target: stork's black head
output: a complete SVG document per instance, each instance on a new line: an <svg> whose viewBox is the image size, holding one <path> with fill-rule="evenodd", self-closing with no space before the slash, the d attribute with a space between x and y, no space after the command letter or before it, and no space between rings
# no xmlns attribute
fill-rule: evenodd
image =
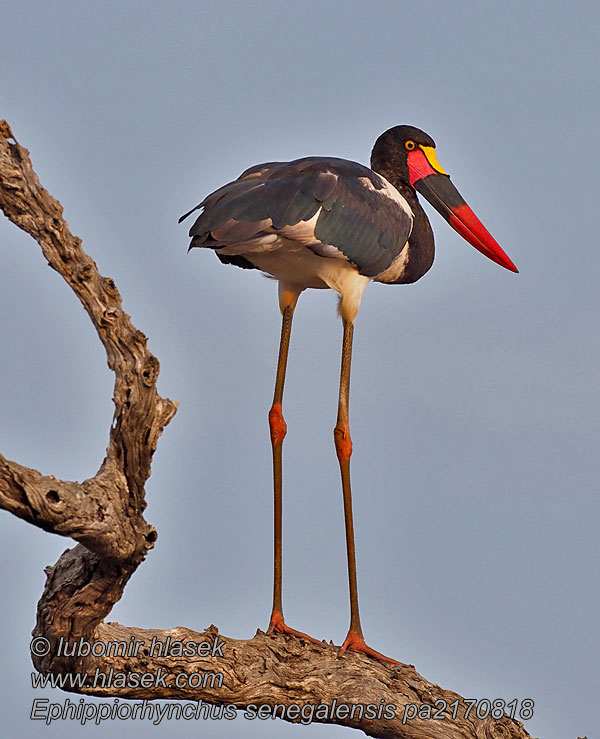
<svg viewBox="0 0 600 739"><path fill-rule="evenodd" d="M427 133L415 127L406 125L399 125L389 129L379 136L374 145L371 156L371 168L382 175L394 184L399 183L410 184L407 156L409 151L421 146L435 149L435 142Z"/></svg>
<svg viewBox="0 0 600 739"><path fill-rule="evenodd" d="M518 271L516 267L477 218L450 180L449 176L442 168L437 159L435 151L435 143L429 135L416 127L401 125L389 129L380 136L375 143L371 157L371 168L389 181L407 198L414 198L414 190L418 191L450 224L460 235L485 255L502 266L514 272Z"/></svg>

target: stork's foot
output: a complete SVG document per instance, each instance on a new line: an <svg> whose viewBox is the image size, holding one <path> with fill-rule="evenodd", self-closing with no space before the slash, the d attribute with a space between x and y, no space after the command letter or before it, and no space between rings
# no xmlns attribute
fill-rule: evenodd
<svg viewBox="0 0 600 739"><path fill-rule="evenodd" d="M266 633L271 634L278 633L290 635L302 638L312 643L322 646L322 642L319 641L304 633L291 628L285 624L283 616L281 612L276 610L273 610L271 617L269 626Z"/></svg>
<svg viewBox="0 0 600 739"><path fill-rule="evenodd" d="M393 664L401 664L401 663L378 652L369 647L365 642L364 638L358 634L355 630L350 629L344 642L340 649L340 655L343 655L348 649L361 652L377 659Z"/></svg>

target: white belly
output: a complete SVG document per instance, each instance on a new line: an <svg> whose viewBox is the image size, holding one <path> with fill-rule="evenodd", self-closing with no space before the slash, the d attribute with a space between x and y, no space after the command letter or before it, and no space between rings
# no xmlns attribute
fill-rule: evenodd
<svg viewBox="0 0 600 739"><path fill-rule="evenodd" d="M371 278L360 274L356 268L345 259L317 256L307 247L292 241L281 239L277 245L271 245L268 251L253 252L244 251L243 256L262 271L289 286L297 286L299 292L306 288L324 289L329 288L334 290L341 296L340 313L344 318L353 321L359 308L364 290Z"/></svg>

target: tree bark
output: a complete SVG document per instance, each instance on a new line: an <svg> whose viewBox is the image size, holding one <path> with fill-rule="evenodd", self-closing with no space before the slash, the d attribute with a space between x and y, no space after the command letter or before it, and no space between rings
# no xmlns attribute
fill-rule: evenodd
<svg viewBox="0 0 600 739"><path fill-rule="evenodd" d="M272 711L288 721L332 723L362 730L368 736L407 739L527 739L522 723L507 716L478 718L475 708L458 695L426 681L410 664L388 665L354 652L340 656L334 644L313 645L298 638L259 632L249 641L222 637L213 625L201 634L182 627L162 631L136 628L103 622L157 538L156 529L144 520L145 483L151 472L151 463L160 435L175 413L178 405L156 392L159 362L148 350L144 334L135 328L121 305L121 297L112 279L101 276L93 260L82 249L80 239L71 234L59 203L42 187L32 167L28 151L18 144L5 120L0 122L0 206L8 218L37 241L48 264L63 276L86 310L106 351L108 365L115 374L114 397L115 410L106 456L95 476L81 483L58 480L0 456L0 506L37 527L77 540L77 546L64 552L55 566L46 568L47 582L37 608L37 622L33 632L32 660L40 674L63 679L62 689L76 693L138 700L165 699L202 705L233 707L248 714ZM152 684L139 679L142 675L156 678Z"/></svg>

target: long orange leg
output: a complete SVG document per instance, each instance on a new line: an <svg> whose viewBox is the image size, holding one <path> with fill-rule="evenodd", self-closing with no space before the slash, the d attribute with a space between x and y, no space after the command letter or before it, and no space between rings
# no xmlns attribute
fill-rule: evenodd
<svg viewBox="0 0 600 739"><path fill-rule="evenodd" d="M267 633L284 633L304 638L316 644L321 643L302 632L289 628L284 622L282 606L282 447L287 428L282 412L282 402L293 314L298 296L297 292L280 287L280 305L282 312L282 327L273 403L269 413L269 421L273 458L274 504L274 567L273 608Z"/></svg>
<svg viewBox="0 0 600 739"><path fill-rule="evenodd" d="M375 658L395 664L401 664L395 660L387 657L367 646L364 639L359 616L355 548L350 479L350 459L352 452L352 445L349 427L349 391L353 333L354 322L343 318L344 330L341 365L337 423L334 432L335 445L340 467L342 484L347 550L350 603L350 628L340 651L341 655L348 649L362 652Z"/></svg>

